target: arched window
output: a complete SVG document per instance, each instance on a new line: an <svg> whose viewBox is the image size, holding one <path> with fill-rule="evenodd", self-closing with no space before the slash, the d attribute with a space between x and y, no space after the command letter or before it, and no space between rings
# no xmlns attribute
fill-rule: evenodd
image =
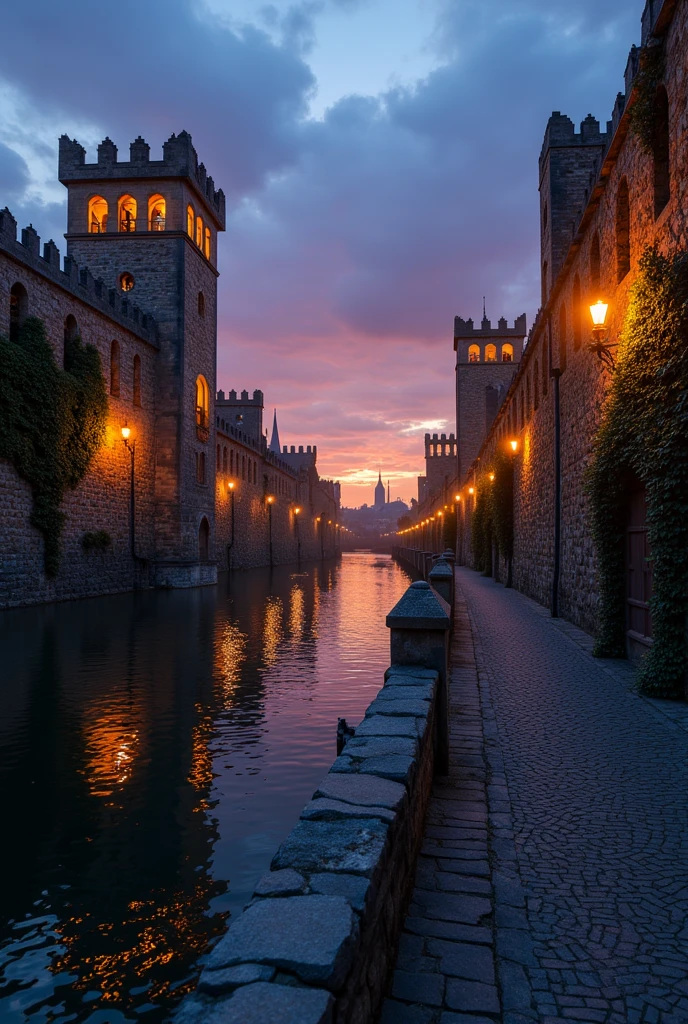
<svg viewBox="0 0 688 1024"><path fill-rule="evenodd" d="M211 234L210 230L207 226L204 232L204 253L207 259L210 260L211 254Z"/></svg>
<svg viewBox="0 0 688 1024"><path fill-rule="evenodd" d="M88 207L88 233L103 233L107 230L108 212L108 203L102 196L96 195L89 200Z"/></svg>
<svg viewBox="0 0 688 1024"><path fill-rule="evenodd" d="M127 194L120 197L118 201L118 217L119 231L127 233L136 231L137 205L135 198Z"/></svg>
<svg viewBox="0 0 688 1024"><path fill-rule="evenodd" d="M110 357L110 394L115 397L119 397L120 393L120 346L118 340L113 340L111 344Z"/></svg>
<svg viewBox="0 0 688 1024"><path fill-rule="evenodd" d="M148 199L148 230L153 231L164 231L166 222L166 202L163 196L159 194L155 194Z"/></svg>
<svg viewBox="0 0 688 1024"><path fill-rule="evenodd" d="M16 342L18 339L21 326L27 315L28 309L28 294L26 288L20 283L15 283L10 290L10 321L9 336L10 340Z"/></svg>
<svg viewBox="0 0 688 1024"><path fill-rule="evenodd" d="M140 356L136 354L133 361L133 405L136 407L140 407L142 403L141 400L141 361Z"/></svg>
<svg viewBox="0 0 688 1024"><path fill-rule="evenodd" d="M589 261L590 285L592 293L591 298L597 299L600 286L600 269L601 265L599 236L596 232L591 239Z"/></svg>
<svg viewBox="0 0 688 1024"><path fill-rule="evenodd" d="M194 237L194 230L195 216L193 208L190 204L187 207L187 233L192 240Z"/></svg>
<svg viewBox="0 0 688 1024"><path fill-rule="evenodd" d="M490 343L485 346L485 362L495 362L497 355L497 350L494 344Z"/></svg>
<svg viewBox="0 0 688 1024"><path fill-rule="evenodd" d="M478 345L474 344L469 346L468 353L468 358L469 362L480 362L480 349Z"/></svg>
<svg viewBox="0 0 688 1024"><path fill-rule="evenodd" d="M208 521L206 517L203 517L199 527L199 559L202 563L208 561L209 555L209 542L210 530Z"/></svg>
<svg viewBox="0 0 688 1024"><path fill-rule="evenodd" d="M543 306L546 304L548 292L548 265L547 261L544 261L541 270L541 305Z"/></svg>
<svg viewBox="0 0 688 1024"><path fill-rule="evenodd" d="M79 330L76 318L71 313L65 318L63 338L64 343L63 354L63 365L65 369L69 369L72 362L72 346L79 336Z"/></svg>
<svg viewBox="0 0 688 1024"><path fill-rule="evenodd" d="M670 195L670 162L669 139L669 109L667 92L663 85L656 90L654 109L653 155L654 193L654 213L655 219L659 216L669 201Z"/></svg>
<svg viewBox="0 0 688 1024"><path fill-rule="evenodd" d="M630 217L629 194L627 179L623 177L619 185L616 203L616 249L617 281L621 282L630 270Z"/></svg>
<svg viewBox="0 0 688 1024"><path fill-rule="evenodd" d="M539 406L539 389L540 385L539 370L539 362L536 358L534 365L533 382L533 404L534 410L537 410Z"/></svg>
<svg viewBox="0 0 688 1024"><path fill-rule="evenodd" d="M572 292L572 320L574 351L578 351L581 347L582 333L582 314L581 285L579 275L575 274Z"/></svg>
<svg viewBox="0 0 688 1024"><path fill-rule="evenodd" d="M198 296L198 312L199 316L204 317L205 315L205 299L203 291L199 291Z"/></svg>
<svg viewBox="0 0 688 1024"><path fill-rule="evenodd" d="M566 308L563 302L560 309L559 322L559 368L562 373L566 370L567 362L567 323Z"/></svg>
<svg viewBox="0 0 688 1024"><path fill-rule="evenodd" d="M199 375L196 380L195 397L195 409L197 433L198 438L203 441L207 441L209 436L209 389L205 376Z"/></svg>
<svg viewBox="0 0 688 1024"><path fill-rule="evenodd" d="M197 215L196 220L196 243L198 247L202 250L203 244L203 222L201 217Z"/></svg>
<svg viewBox="0 0 688 1024"><path fill-rule="evenodd" d="M502 345L501 354L502 362L513 362L513 346L509 344Z"/></svg>

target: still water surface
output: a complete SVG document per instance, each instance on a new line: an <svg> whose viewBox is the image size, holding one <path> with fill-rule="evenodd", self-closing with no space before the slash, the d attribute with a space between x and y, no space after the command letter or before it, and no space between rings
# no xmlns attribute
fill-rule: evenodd
<svg viewBox="0 0 688 1024"><path fill-rule="evenodd" d="M336 719L341 715L356 724L381 684L390 645L384 617L410 582L405 572L387 557L355 552L334 563L221 576L218 588L126 595L0 613L0 987L0 1021L115 1023L164 1021L198 976L199 960L250 898L254 885L336 755Z"/></svg>

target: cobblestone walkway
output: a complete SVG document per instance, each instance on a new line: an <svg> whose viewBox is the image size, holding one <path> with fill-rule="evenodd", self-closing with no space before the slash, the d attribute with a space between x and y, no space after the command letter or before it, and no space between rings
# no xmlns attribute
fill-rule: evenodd
<svg viewBox="0 0 688 1024"><path fill-rule="evenodd" d="M457 571L457 585L467 601L473 645L460 613L458 644L462 657L452 676L452 764L450 778L436 785L412 905L401 944L392 993L382 1016L384 1024L449 1024L602 1022L606 1024L687 1024L688 1008L688 707L643 699L631 691L632 674L627 664L593 660L588 637L517 593L464 569ZM475 832L476 870L461 877L483 885L474 891L474 916L467 922L468 888L454 889L456 863L469 863L467 848L457 846L457 860L449 858L448 843L468 843L468 831ZM486 954L495 951L496 989ZM487 792L489 834L482 827ZM480 691L481 719L476 717L476 685ZM488 841L489 873L483 856Z"/></svg>

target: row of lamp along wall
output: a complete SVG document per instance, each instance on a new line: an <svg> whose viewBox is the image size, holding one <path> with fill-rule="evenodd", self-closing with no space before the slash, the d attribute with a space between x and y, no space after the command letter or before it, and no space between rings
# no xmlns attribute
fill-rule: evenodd
<svg viewBox="0 0 688 1024"><path fill-rule="evenodd" d="M607 341L608 330L606 321L609 304L600 299L589 306L592 322L592 339L587 347L611 370L615 370L615 363L612 351L613 344ZM440 544L432 544L437 539L441 540L441 535L436 539L437 528L441 531L444 513L450 511L446 504L443 511L439 511L408 528L398 531L396 536L415 535L424 549L426 539L430 539L432 546L439 548ZM457 538L458 536L458 523L460 504L464 497L462 492L457 492L454 496L454 511L457 518ZM507 443L507 447L514 457L518 451L519 443L518 438L512 438ZM471 485L465 488L469 496L475 497L475 487ZM488 478L490 482L494 481L496 474L490 473ZM429 526L430 538L425 535Z"/></svg>

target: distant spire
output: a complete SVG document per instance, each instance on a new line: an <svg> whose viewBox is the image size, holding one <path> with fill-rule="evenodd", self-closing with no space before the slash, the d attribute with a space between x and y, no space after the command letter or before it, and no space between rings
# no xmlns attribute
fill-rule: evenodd
<svg viewBox="0 0 688 1024"><path fill-rule="evenodd" d="M279 455L281 452L280 440L278 431L276 415L276 409L274 410L272 436L269 447L269 450Z"/></svg>
<svg viewBox="0 0 688 1024"><path fill-rule="evenodd" d="M486 298L487 297L483 296L483 319L486 319Z"/></svg>
<svg viewBox="0 0 688 1024"><path fill-rule="evenodd" d="M387 485L387 503L390 503L390 485L389 480L388 478Z"/></svg>

